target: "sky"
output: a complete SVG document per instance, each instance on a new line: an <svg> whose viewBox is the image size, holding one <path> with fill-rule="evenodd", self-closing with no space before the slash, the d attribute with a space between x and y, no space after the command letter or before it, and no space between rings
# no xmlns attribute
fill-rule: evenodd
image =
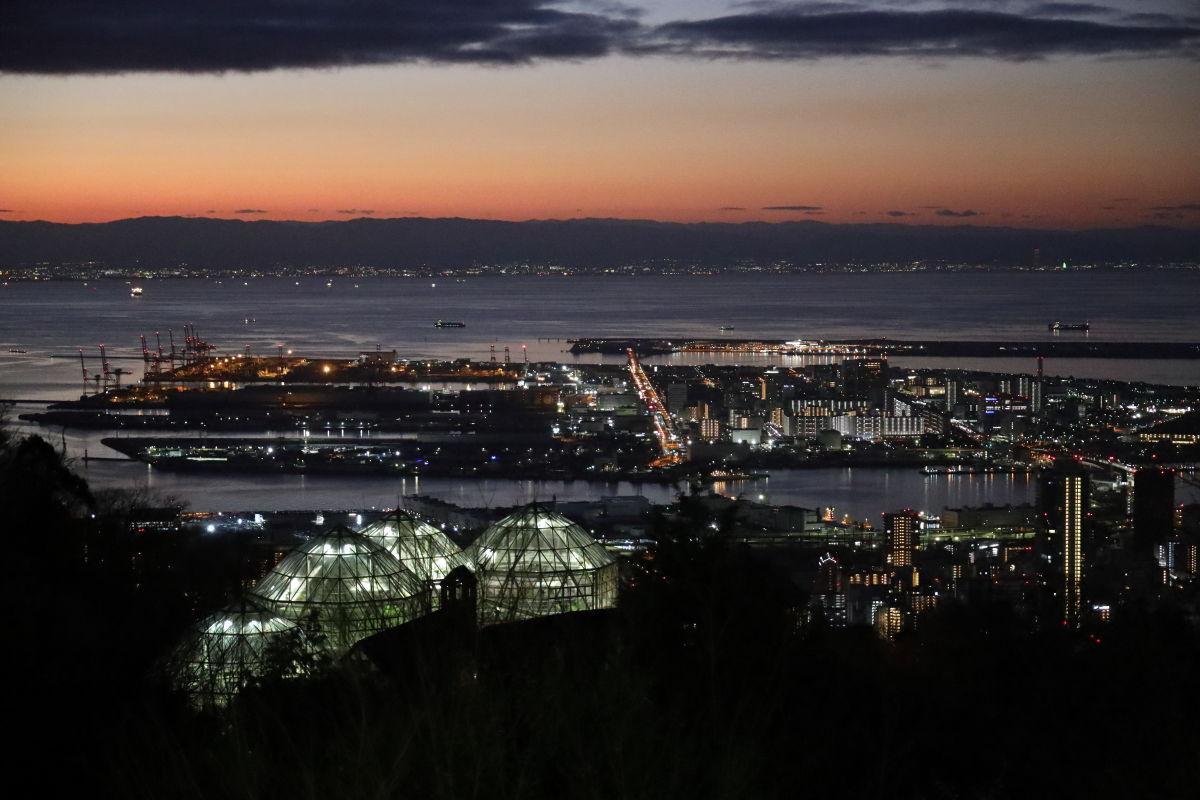
<svg viewBox="0 0 1200 800"><path fill-rule="evenodd" d="M1195 0L1099 0L1095 3L858 0L854 2L743 2L698 0L6 0L0 16L0 220L100 221L148 214L311 220L403 216L454 216L505 219L611 217L723 222L798 220L1084 228L1157 224L1200 228L1200 3Z"/></svg>

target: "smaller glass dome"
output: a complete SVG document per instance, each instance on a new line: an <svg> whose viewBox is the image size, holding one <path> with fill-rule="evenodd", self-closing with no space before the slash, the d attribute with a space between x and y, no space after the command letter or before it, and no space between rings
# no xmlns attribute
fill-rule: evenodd
<svg viewBox="0 0 1200 800"><path fill-rule="evenodd" d="M190 700L199 707L225 706L235 694L246 686L269 675L276 677L295 677L306 673L313 653L312 644L295 623L249 601L244 601L205 618L190 630L171 658L169 668L170 678L174 686L187 694Z"/></svg>
<svg viewBox="0 0 1200 800"><path fill-rule="evenodd" d="M618 564L612 555L580 526L564 516L533 503L490 526L465 552L475 567L478 580L478 604L480 620L485 624L576 611L615 607L618 581Z"/></svg>
<svg viewBox="0 0 1200 800"><path fill-rule="evenodd" d="M431 583L439 583L452 569L468 563L464 553L439 529L417 518L406 510L398 509L381 519L362 528L360 533L384 546L407 569L420 579Z"/></svg>
<svg viewBox="0 0 1200 800"><path fill-rule="evenodd" d="M427 612L429 608L429 591L427 585L408 570L380 544L341 525L296 547L251 591L252 597L281 616L301 624L311 633L322 635L333 653L345 652L358 641L388 628L395 627Z"/></svg>

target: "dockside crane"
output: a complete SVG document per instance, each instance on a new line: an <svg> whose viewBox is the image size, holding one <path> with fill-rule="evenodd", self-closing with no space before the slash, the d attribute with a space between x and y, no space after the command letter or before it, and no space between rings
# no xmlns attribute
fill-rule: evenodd
<svg viewBox="0 0 1200 800"><path fill-rule="evenodd" d="M110 366L106 353L105 345L102 343L98 345L101 360L103 392L107 392L109 388L112 377Z"/></svg>
<svg viewBox="0 0 1200 800"><path fill-rule="evenodd" d="M89 376L84 354L83 348L78 348L80 362L81 366L83 385L83 394L86 396L89 390Z"/></svg>

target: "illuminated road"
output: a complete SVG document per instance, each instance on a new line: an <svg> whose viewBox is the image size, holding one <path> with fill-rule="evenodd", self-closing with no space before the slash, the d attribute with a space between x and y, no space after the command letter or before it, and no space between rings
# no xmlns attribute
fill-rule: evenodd
<svg viewBox="0 0 1200 800"><path fill-rule="evenodd" d="M655 387L645 374L634 351L630 348L627 352L630 374L638 394L652 418L661 451L661 455L650 463L650 467L665 467L681 463L684 459L684 450L683 441L676 430Z"/></svg>

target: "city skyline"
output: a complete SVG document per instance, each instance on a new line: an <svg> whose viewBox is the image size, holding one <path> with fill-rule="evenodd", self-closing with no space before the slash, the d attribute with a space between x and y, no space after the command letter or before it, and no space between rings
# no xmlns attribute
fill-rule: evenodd
<svg viewBox="0 0 1200 800"><path fill-rule="evenodd" d="M204 20L170 4L156 4L156 14L132 0L54 15L55 4L19 4L1 48L0 220L102 221L150 214L305 220L411 216L507 219L610 217L719 222L803 220L1067 228L1200 224L1200 167L1193 154L1200 127L1200 20L1188 3L813 3L641 2L636 5L532 0L446 4L366 2L347 7L320 4L217 4ZM222 22L242 31L230 38Z"/></svg>

